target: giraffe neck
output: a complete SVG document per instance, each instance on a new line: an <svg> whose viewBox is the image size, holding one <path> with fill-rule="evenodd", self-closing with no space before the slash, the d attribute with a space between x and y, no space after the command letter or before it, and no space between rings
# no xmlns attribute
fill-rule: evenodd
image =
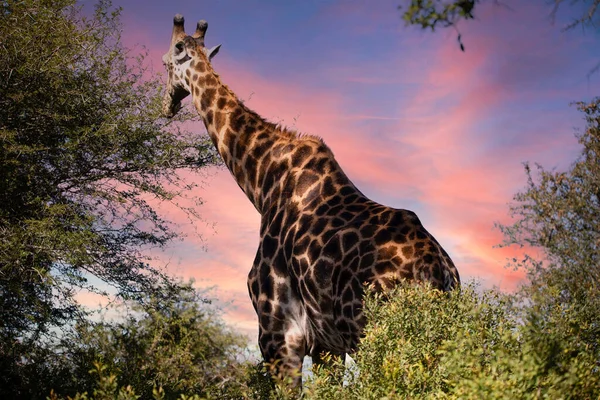
<svg viewBox="0 0 600 400"><path fill-rule="evenodd" d="M195 107L202 118L209 134L217 150L238 184L261 214L267 205L270 189L269 182L283 179L286 170L273 168L273 149L277 143L289 141L292 134L283 131L273 124L266 121L253 111L247 108L227 86L221 83L219 76L209 68L203 73L198 72L198 68L194 69L192 64L191 72L187 74Z"/></svg>

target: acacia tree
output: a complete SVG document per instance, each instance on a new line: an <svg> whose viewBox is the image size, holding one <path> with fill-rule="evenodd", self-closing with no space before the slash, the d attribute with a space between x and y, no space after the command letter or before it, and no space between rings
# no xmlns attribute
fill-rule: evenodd
<svg viewBox="0 0 600 400"><path fill-rule="evenodd" d="M5 389L14 384L26 362L23 356L42 337L83 315L73 296L82 289L104 294L105 285L112 286L121 297L146 299L149 292L157 296L167 296L176 285L158 267L150 265L143 251L153 246L163 246L179 234L177 229L157 213L154 205L166 201L176 205L185 197L194 200L189 193L193 185L181 178L177 171L182 168L195 170L215 161L205 136L179 130L173 122L191 119L190 113L172 121L161 118L161 83L145 67L143 54L135 55L121 45L119 11L109 1L99 0L92 15L87 17L75 0L5 0L0 3L0 372L0 387ZM192 217L198 217L193 208L186 208Z"/></svg>

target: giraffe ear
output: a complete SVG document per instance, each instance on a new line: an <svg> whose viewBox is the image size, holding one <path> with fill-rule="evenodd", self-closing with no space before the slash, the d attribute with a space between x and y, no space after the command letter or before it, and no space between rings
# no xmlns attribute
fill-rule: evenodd
<svg viewBox="0 0 600 400"><path fill-rule="evenodd" d="M219 52L221 45L220 43L219 45L215 46L214 47L210 49L204 48L204 50L206 54L209 59L209 61Z"/></svg>

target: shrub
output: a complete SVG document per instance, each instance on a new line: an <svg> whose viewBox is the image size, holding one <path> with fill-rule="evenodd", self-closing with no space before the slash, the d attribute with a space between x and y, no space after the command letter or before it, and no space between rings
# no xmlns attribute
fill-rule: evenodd
<svg viewBox="0 0 600 400"><path fill-rule="evenodd" d="M200 293L187 286L178 295L168 299L147 298L144 307L134 302L125 304L117 309L124 318L118 321L80 324L75 331L63 339L63 365L70 368L72 384L62 382L62 388L55 388L58 393L72 395L76 392L92 393L98 385L98 377L87 373L94 364L100 361L107 376L113 376L118 387L131 387L131 391L144 398L152 398L154 389L161 387L164 399L178 399L182 394L216 398L240 397L244 386L247 367L242 353L247 340L243 335L232 332L222 321L216 308L205 303Z"/></svg>
<svg viewBox="0 0 600 400"><path fill-rule="evenodd" d="M353 356L356 363L355 368L344 371L342 360L333 360L331 367L314 367L314 376L307 386L307 398L375 399L420 398L469 398L478 399L533 398L597 398L600 393L600 377L597 360L575 336L567 337L546 329L532 317L535 313L526 305L518 308L514 305L514 298L494 290L478 291L474 285L468 285L461 290L447 294L425 287L400 286L389 294L370 294L366 296L365 309L369 321L358 350ZM519 320L525 313L530 316L524 320ZM538 321L545 318L539 314Z"/></svg>

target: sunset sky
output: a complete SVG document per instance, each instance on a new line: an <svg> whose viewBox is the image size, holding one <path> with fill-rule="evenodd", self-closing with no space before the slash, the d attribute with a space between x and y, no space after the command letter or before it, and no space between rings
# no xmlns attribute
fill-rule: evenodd
<svg viewBox="0 0 600 400"><path fill-rule="evenodd" d="M393 207L413 210L452 257L464 281L479 280L483 286L514 290L524 274L503 268L508 258L518 254L518 249L493 247L503 240L493 222L509 223L508 204L516 192L525 187L524 161L537 162L548 168L566 169L579 152L573 127L584 128L582 116L568 103L600 95L600 72L588 80L587 74L600 60L600 30L560 32L576 10L567 7L553 26L548 16L550 11L544 0L503 0L508 7L485 4L476 10L476 20L459 25L467 52L459 51L454 29L440 30L434 34L404 25L397 7L404 0L386 1L347 0L343 1L239 1L115 0L115 5L123 7L124 44L147 46L155 71L162 71L160 56L168 49L174 13L185 15L187 33L192 33L198 19L208 20L207 47L222 43L221 51L213 60L214 69L245 104L267 119L323 138L356 186L371 199ZM216 168L195 179L202 183L197 193L206 201L200 210L205 222L197 227L204 240L192 235L170 247L161 255L173 275L194 279L199 287L217 286L212 294L225 304L225 320L250 336L256 335L257 321L247 293L246 279L257 248L260 217L225 168ZM186 231L194 231L181 214L173 211L172 217ZM195 129L205 131L200 122Z"/></svg>

